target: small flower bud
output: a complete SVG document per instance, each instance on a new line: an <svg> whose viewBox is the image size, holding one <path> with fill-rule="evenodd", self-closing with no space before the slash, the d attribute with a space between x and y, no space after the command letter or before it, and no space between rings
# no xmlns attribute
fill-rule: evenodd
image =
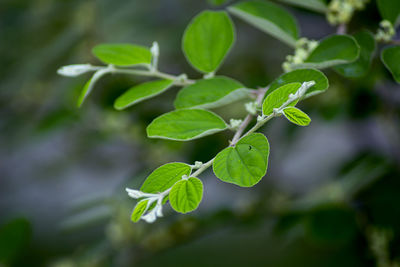
<svg viewBox="0 0 400 267"><path fill-rule="evenodd" d="M57 72L60 75L69 77L73 77L78 76L87 72L96 70L98 68L96 68L89 64L73 64L75 65L70 65L64 66L58 69Z"/></svg>
<svg viewBox="0 0 400 267"><path fill-rule="evenodd" d="M126 188L126 190L129 196L135 199L137 199L143 197L144 197L144 195L141 191L132 189Z"/></svg>
<svg viewBox="0 0 400 267"><path fill-rule="evenodd" d="M257 103L253 102L249 102L245 104L245 108L247 112L253 115L255 115L257 112Z"/></svg>
<svg viewBox="0 0 400 267"><path fill-rule="evenodd" d="M158 56L159 58L159 46L157 42L153 42L152 47L150 49L152 56L157 58Z"/></svg>
<svg viewBox="0 0 400 267"><path fill-rule="evenodd" d="M243 121L239 119L240 120L236 119L230 119L230 126L232 129L236 129L240 126Z"/></svg>

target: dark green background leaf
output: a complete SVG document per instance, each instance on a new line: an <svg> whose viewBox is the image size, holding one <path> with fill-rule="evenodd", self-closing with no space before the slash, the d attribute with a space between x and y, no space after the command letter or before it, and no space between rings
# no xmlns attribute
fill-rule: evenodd
<svg viewBox="0 0 400 267"><path fill-rule="evenodd" d="M395 80L399 83L400 83L400 46L392 46L394 47L390 47L386 48L382 51L381 58L383 62L387 68L392 74Z"/></svg>
<svg viewBox="0 0 400 267"><path fill-rule="evenodd" d="M286 84L296 82L300 83L312 81L315 81L315 85L308 89L306 96L312 95L316 93L325 91L329 87L329 83L327 77L320 71L316 69L298 69L287 73L283 74L271 83L268 90L266 95L270 94L278 88Z"/></svg>
<svg viewBox="0 0 400 267"><path fill-rule="evenodd" d="M383 19L390 21L393 25L397 25L399 21L400 9L400 1L396 0L377 0L377 5Z"/></svg>
<svg viewBox="0 0 400 267"><path fill-rule="evenodd" d="M336 66L335 69L337 71L341 74L347 77L361 77L367 74L370 68L372 56L373 56L376 46L374 37L372 33L366 30L363 30L353 35L359 45L361 50L360 51L360 55L358 59L353 63Z"/></svg>
<svg viewBox="0 0 400 267"><path fill-rule="evenodd" d="M269 34L291 46L294 47L299 36L299 32L296 20L291 14L276 4L266 1L256 0L252 1L241 2L228 8L229 12L249 23L251 25Z"/></svg>
<svg viewBox="0 0 400 267"><path fill-rule="evenodd" d="M298 68L303 68L308 67L321 69L330 67L341 64L350 63L356 60L359 56L360 48L357 43L355 39L351 36L347 35L332 35L321 40L318 46L311 52L309 56L304 63L297 65Z"/></svg>

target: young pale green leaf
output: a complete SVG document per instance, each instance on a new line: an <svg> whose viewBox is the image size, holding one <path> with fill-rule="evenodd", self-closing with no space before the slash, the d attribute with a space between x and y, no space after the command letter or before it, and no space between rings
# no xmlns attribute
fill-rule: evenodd
<svg viewBox="0 0 400 267"><path fill-rule="evenodd" d="M266 173L268 164L269 150L269 144L267 138L262 134L258 133L254 133L240 139L238 143L233 147L229 147L218 153L213 163L213 170L216 176L223 181L228 183L232 183L242 187L251 187L258 183Z"/></svg>
<svg viewBox="0 0 400 267"><path fill-rule="evenodd" d="M182 163L178 163L168 163L159 167L150 174L145 181L140 189L142 192L151 193L157 193L162 192L168 189L178 181L181 180L183 175L189 176L191 172L191 168L189 165Z"/></svg>
<svg viewBox="0 0 400 267"><path fill-rule="evenodd" d="M322 13L326 13L328 8L327 7L326 1L322 0L278 0L280 1L289 4L293 5L307 9Z"/></svg>
<svg viewBox="0 0 400 267"><path fill-rule="evenodd" d="M188 61L199 71L207 73L216 71L228 53L234 42L235 36L234 27L230 18L224 11L204 11L193 19L186 29L183 38L182 44L183 50Z"/></svg>
<svg viewBox="0 0 400 267"><path fill-rule="evenodd" d="M263 115L267 116L273 113L274 108L279 108L289 99L289 95L292 94L296 93L301 86L301 83L290 83L282 86L275 90L266 97L263 103L262 110L263 108ZM298 101L294 101L291 105L295 105Z"/></svg>
<svg viewBox="0 0 400 267"><path fill-rule="evenodd" d="M352 36L346 35L334 35L326 38L320 41L319 45L312 51L304 63L296 65L296 68L306 68L308 67L320 69L331 67L337 65L343 64L350 63L356 60L359 56L360 48L356 41Z"/></svg>
<svg viewBox="0 0 400 267"><path fill-rule="evenodd" d="M366 30L364 30L354 34L354 38L355 38L360 47L360 56L355 62L347 64L336 66L335 70L341 74L346 77L359 77L363 76L367 74L371 64L371 60L375 50L376 46L375 40L373 34Z"/></svg>
<svg viewBox="0 0 400 267"><path fill-rule="evenodd" d="M152 81L148 82L135 86L131 88L119 97L118 97L114 103L114 109L121 110L131 106L137 103L150 98L158 95L164 92L172 86L174 82L173 80L158 80L156 81Z"/></svg>
<svg viewBox="0 0 400 267"><path fill-rule="evenodd" d="M299 109L294 107L288 107L284 109L283 110L284 116L291 122L297 125L302 126L306 126L310 124L311 120L308 115Z"/></svg>
<svg viewBox="0 0 400 267"><path fill-rule="evenodd" d="M377 3L379 11L383 19L390 21L393 25L398 25L400 16L400 1L396 0L377 0Z"/></svg>
<svg viewBox="0 0 400 267"><path fill-rule="evenodd" d="M175 211L182 213L187 213L192 211L196 209L199 205L202 199L203 193L203 185L200 179L194 177L190 177L190 178L186 180L182 180L176 183L172 188L169 194L169 198L171 206Z"/></svg>
<svg viewBox="0 0 400 267"><path fill-rule="evenodd" d="M77 106L80 107L86 99L93 89L96 83L101 77L110 72L110 70L108 69L102 69L97 71L96 71L90 80L86 83L81 92L77 102Z"/></svg>
<svg viewBox="0 0 400 267"><path fill-rule="evenodd" d="M174 104L177 109L188 108L212 108L222 106L246 97L249 96L249 90L245 89L243 85L229 78L223 77L215 77L213 78L200 80L195 83L184 88L179 92L175 100Z"/></svg>
<svg viewBox="0 0 400 267"><path fill-rule="evenodd" d="M395 46L391 47L388 47L383 50L381 55L381 59L388 70L390 71L397 83L400 83L400 46Z"/></svg>
<svg viewBox="0 0 400 267"><path fill-rule="evenodd" d="M282 86L289 83L297 82L301 83L305 82L314 81L315 85L310 88L306 94L306 97L325 91L329 87L329 83L327 78L321 71L314 69L298 69L283 74L271 83L267 92L267 95L270 94L277 89Z"/></svg>
<svg viewBox="0 0 400 267"><path fill-rule="evenodd" d="M152 138L171 139L169 140L185 141L195 139L222 131L228 128L226 124L219 116L212 112L200 109L181 109L164 114L154 120L147 128L147 133L148 137Z"/></svg>
<svg viewBox="0 0 400 267"><path fill-rule="evenodd" d="M147 65L151 63L151 58L152 56L150 50L147 48L142 46L127 44L101 44L96 46L92 49L92 53L99 59L103 62L107 64L111 64L119 66L129 66L141 64Z"/></svg>
<svg viewBox="0 0 400 267"><path fill-rule="evenodd" d="M131 215L131 221L134 222L138 222L140 219L142 215L143 215L147 208L148 202L148 200L141 200L143 201L139 201L135 207Z"/></svg>
<svg viewBox="0 0 400 267"><path fill-rule="evenodd" d="M280 40L293 47L294 47L299 36L297 23L292 15L277 5L267 1L257 0L241 2L228 8L228 11L238 17L260 30L265 32Z"/></svg>

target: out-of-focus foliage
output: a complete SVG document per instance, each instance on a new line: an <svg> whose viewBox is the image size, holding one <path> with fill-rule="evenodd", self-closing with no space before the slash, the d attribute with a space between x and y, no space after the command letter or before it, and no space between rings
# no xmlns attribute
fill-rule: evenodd
<svg viewBox="0 0 400 267"><path fill-rule="evenodd" d="M130 203L125 195L125 184L137 188L153 168L170 161L191 162L208 159L225 147L228 134L222 133L186 144L145 138L145 128L153 118L171 109L176 90L145 103L140 103L123 112L113 111L114 100L121 94L142 80L128 76L107 76L78 113L75 102L87 77L75 79L62 79L55 74L58 67L77 62L97 64L90 52L93 46L106 42L134 43L149 46L157 39L161 48L161 67L176 74L184 72L196 77L180 50L182 33L189 22L200 10L214 7L206 1L169 0L163 1L115 0L111 1L51 0L34 1L6 0L0 2L0 59L0 231L0 263L12 266L208 266L375 266L394 266L399 263L400 227L399 189L400 165L400 91L391 74L381 63L379 58L373 58L368 75L350 79L344 78L332 70L325 71L330 81L330 88L325 94L305 101L301 108L314 118L308 134L279 119L264 130L272 144L269 175L250 192L223 185L212 175L204 179L204 192L210 192L197 213L184 217L166 211L165 219L156 225L132 224L129 220ZM250 88L271 83L281 72L281 64L292 50L276 40L234 18L237 31L237 45L220 70L221 74L229 74ZM304 5L287 8L299 21L303 36L317 40L336 31L326 23L324 14L307 10ZM347 30L353 35L361 26L375 33L381 18L375 1L370 1L365 10L356 13ZM241 117L246 111L233 107L224 107L224 117ZM302 1L310 4L320 11L325 6L323 1ZM224 1L210 1L220 5Z"/></svg>

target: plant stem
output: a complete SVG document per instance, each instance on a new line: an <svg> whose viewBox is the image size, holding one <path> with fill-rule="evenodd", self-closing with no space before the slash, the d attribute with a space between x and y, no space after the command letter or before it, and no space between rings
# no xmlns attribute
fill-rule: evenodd
<svg viewBox="0 0 400 267"><path fill-rule="evenodd" d="M232 140L231 145L232 146L237 143L237 141L241 139L242 134L255 115L250 114L249 113L239 127ZM215 157L210 160L204 164L192 174L190 176L195 177L199 175L203 172L210 167L215 159ZM258 106L260 106L268 89L268 87L257 90L257 97L256 102ZM249 132L248 131L245 135L249 134Z"/></svg>
<svg viewBox="0 0 400 267"><path fill-rule="evenodd" d="M212 165L213 161L214 161L215 157L213 158L204 164L192 174L191 175L192 177L196 177L197 176L203 172Z"/></svg>
<svg viewBox="0 0 400 267"><path fill-rule="evenodd" d="M122 69L113 67L111 71L109 72L114 73L118 73L136 75L143 76L156 77L165 79L174 80L176 85L185 86L185 85L189 85L194 83L194 80L188 79L181 79L181 77L161 72L157 70L146 70L126 69Z"/></svg>
<svg viewBox="0 0 400 267"><path fill-rule="evenodd" d="M337 29L337 34L342 34L340 35L346 34L347 30L347 25L344 23L343 23L339 25Z"/></svg>
<svg viewBox="0 0 400 267"><path fill-rule="evenodd" d="M233 146L238 142L244 131L249 124L255 116L256 115L248 114L242 123L239 127L234 136L231 142L231 146ZM263 88L256 91L257 93L257 98L256 100L257 106L261 106L263 100L266 92L267 92L268 88L267 86L267 88Z"/></svg>

